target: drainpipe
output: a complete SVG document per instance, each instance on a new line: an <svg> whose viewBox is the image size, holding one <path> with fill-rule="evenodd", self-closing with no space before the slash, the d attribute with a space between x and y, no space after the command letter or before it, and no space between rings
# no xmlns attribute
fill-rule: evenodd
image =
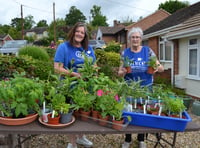
<svg viewBox="0 0 200 148"><path fill-rule="evenodd" d="M175 86L175 82L174 69L174 44L172 41L172 54L171 52L172 61L171 66L172 64L171 69L171 79L172 81L171 82L172 86Z"/></svg>

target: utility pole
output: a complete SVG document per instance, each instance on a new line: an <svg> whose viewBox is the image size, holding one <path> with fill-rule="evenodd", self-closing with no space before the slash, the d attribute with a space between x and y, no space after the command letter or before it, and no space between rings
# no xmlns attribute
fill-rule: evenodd
<svg viewBox="0 0 200 148"><path fill-rule="evenodd" d="M24 38L24 27L23 14L23 5L21 5L21 26L22 24L21 29L21 37L23 41Z"/></svg>
<svg viewBox="0 0 200 148"><path fill-rule="evenodd" d="M56 43L56 27L55 14L55 2L53 2L53 13L54 27L54 43Z"/></svg>

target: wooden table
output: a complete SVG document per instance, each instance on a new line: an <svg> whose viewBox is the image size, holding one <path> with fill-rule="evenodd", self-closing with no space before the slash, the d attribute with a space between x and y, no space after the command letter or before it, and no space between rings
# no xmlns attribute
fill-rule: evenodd
<svg viewBox="0 0 200 148"><path fill-rule="evenodd" d="M158 133L156 134L157 140L157 146L160 142L160 140L163 140L161 133L170 133L168 132L174 133L174 135L172 143L168 143L173 147L175 147L177 133L176 131L172 131L160 129L152 128L137 126L129 125L121 130L115 130L109 127L106 127L98 125L98 123L92 122L87 122L77 119L74 123L68 126L61 128L50 128L43 125L38 121L35 121L31 123L25 125L13 126L0 125L0 134L10 135L9 146L11 148L13 148L13 139L17 137L12 135L18 135L18 147L21 147L21 143L25 142L20 140L20 135L29 135L28 139L29 137L30 139L30 135L49 134L100 134L123 134L128 133L132 134L139 133L153 133L151 134ZM188 132L200 130L200 125L197 124L193 122L189 122L184 132Z"/></svg>

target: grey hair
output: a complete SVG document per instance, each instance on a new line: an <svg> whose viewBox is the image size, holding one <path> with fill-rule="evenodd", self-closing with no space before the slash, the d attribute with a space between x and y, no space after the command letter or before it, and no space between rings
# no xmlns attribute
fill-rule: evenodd
<svg viewBox="0 0 200 148"><path fill-rule="evenodd" d="M142 39L143 35L143 32L141 28L139 27L135 27L131 29L128 34L128 40L130 40L132 34L135 33L139 33Z"/></svg>

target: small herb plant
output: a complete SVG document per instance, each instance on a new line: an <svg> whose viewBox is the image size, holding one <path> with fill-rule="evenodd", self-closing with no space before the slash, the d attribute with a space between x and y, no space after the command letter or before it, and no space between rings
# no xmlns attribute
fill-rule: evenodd
<svg viewBox="0 0 200 148"><path fill-rule="evenodd" d="M127 57L123 57L122 60L124 65L122 66L126 67L130 67L130 64L133 62L128 58L130 57L125 56Z"/></svg>
<svg viewBox="0 0 200 148"><path fill-rule="evenodd" d="M156 69L157 69L157 64L156 63L157 59L156 56L151 56L149 59L148 63L147 61L148 66L153 68Z"/></svg>

